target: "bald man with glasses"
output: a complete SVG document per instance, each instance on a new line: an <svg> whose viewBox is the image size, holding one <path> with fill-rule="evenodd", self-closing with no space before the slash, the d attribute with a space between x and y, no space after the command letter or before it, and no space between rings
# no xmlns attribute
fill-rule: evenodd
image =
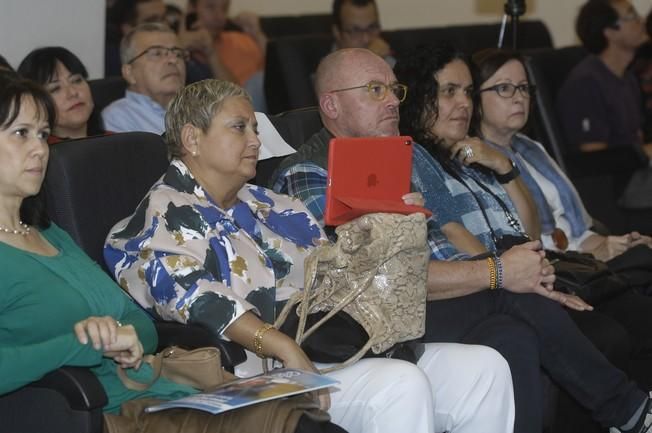
<svg viewBox="0 0 652 433"><path fill-rule="evenodd" d="M587 343L559 305L569 302L568 295L551 290L555 272L533 243L511 248L493 260L500 259L503 278L500 284L493 283L485 259L474 258L456 250L438 227L436 217L428 220L428 241L431 251L427 283L428 296L426 332L424 339L435 346L441 342L456 343L447 349L455 352L455 348L488 346L497 351L508 361L512 375L512 381L522 389L540 389L540 356L555 352L555 357L548 366L555 369L555 377L570 383L562 364L579 366L587 353L594 355L596 350ZM399 134L399 103L408 96L404 85L398 82L392 70L380 57L365 49L343 49L330 54L319 65L316 76L316 92L319 98L319 109L324 128L312 137L292 155L284 160L272 177L272 189L299 198L323 225L328 168L327 158L330 139L334 137L364 137L395 136ZM454 432L459 428L460 415L453 408L465 406L460 395L441 395L442 389L454 389L459 378L458 373L469 369L480 375L489 373L474 361L461 355L459 361L466 364L452 369L441 365L432 370L423 369L432 383L435 402L445 402L441 413L448 417L450 423L443 429ZM518 433L536 433L542 430L543 396L536 393L529 398L519 400L514 408ZM432 180L423 169L423 164L414 164L428 152L415 142L414 149L412 185L425 189ZM407 204L422 204L422 195L413 193L403 197ZM630 391L634 385L617 372L619 386ZM514 87L500 92L526 92L531 89ZM466 419L472 426L478 419L467 413ZM477 425L473 431L490 431L490 427ZM493 303L494 295L509 301ZM499 405L495 407L497 417L504 408ZM428 358L422 357L416 365L427 363ZM602 356L597 354L598 364L603 367ZM594 410L599 413L604 407L595 405ZM602 417L611 415L605 407ZM641 417L635 415L634 424ZM491 415L487 420L496 421ZM463 389L463 383L456 388Z"/></svg>

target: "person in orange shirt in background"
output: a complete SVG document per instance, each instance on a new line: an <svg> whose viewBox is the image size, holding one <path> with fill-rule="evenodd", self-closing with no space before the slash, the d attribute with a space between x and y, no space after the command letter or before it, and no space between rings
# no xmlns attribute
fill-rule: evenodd
<svg viewBox="0 0 652 433"><path fill-rule="evenodd" d="M208 32L214 41L215 52L225 70L227 76L216 77L235 82L246 89L252 97L256 111L265 111L265 105L263 89L263 78L267 38L260 25L259 17L251 12L243 12L232 18L228 18L230 0L189 0L188 15L192 18L194 13L196 17L196 22L187 22L188 31L202 29ZM192 57L198 63L208 63L205 53L192 51ZM231 23L242 31L230 30Z"/></svg>

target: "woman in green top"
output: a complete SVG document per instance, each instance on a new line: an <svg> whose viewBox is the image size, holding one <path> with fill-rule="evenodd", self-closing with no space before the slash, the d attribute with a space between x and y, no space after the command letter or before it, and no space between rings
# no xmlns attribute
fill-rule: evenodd
<svg viewBox="0 0 652 433"><path fill-rule="evenodd" d="M129 369L130 375L143 378L151 377L149 366L140 365L143 353L151 353L157 347L157 336L152 322L108 276L78 248L67 234L50 222L40 206L39 193L48 160L48 137L54 112L49 98L39 86L23 80L2 80L0 84L0 246L2 285L0 294L0 394L9 392L38 379L48 372L65 365L90 366L104 387L109 400L106 411L115 412L125 400L146 396L168 399L180 397L195 391L191 388L160 379L146 392L136 392L125 389L116 375L116 362Z"/></svg>
<svg viewBox="0 0 652 433"><path fill-rule="evenodd" d="M130 377L146 382L152 375L148 364L141 364L143 353L153 353L157 346L157 336L150 318L89 258L80 249L65 232L50 222L43 209L40 191L48 161L47 139L54 119L54 106L47 92L32 82L14 78L0 78L0 258L0 276L0 373L0 395L17 389L62 366L86 366L97 376L108 396L105 412L118 412L122 403L136 398L151 397L165 400L182 397L198 391L160 378L146 391L133 391L125 388L116 373L116 363L125 368ZM316 424L302 416L296 428L300 431L344 432L332 423Z"/></svg>

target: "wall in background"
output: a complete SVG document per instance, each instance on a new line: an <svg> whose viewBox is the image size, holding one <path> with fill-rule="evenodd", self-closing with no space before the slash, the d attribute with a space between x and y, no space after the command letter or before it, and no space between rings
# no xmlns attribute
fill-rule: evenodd
<svg viewBox="0 0 652 433"><path fill-rule="evenodd" d="M2 0L2 12L0 16L0 51L15 67L33 47L48 45L63 45L79 56L88 68L91 78L101 77L103 69L103 60L105 0ZM504 0L377 0L380 9L383 26L388 29L436 26L482 22L496 22L501 20ZM556 47L575 44L574 21L578 9L585 0L526 0L528 11L526 18L541 19L549 26ZM332 0L232 0L232 11L253 10L262 15L276 15L329 13ZM646 15L652 6L650 0L631 0L641 14ZM183 6L187 0L167 0Z"/></svg>
<svg viewBox="0 0 652 433"><path fill-rule="evenodd" d="M103 76L105 19L105 0L2 0L0 18L0 54L6 57L15 68L28 52L37 47L56 45L66 47L80 57L87 68L91 77L95 78Z"/></svg>
<svg viewBox="0 0 652 433"><path fill-rule="evenodd" d="M504 0L376 0L380 9L383 26L388 29L411 27L425 27L482 22L496 22L502 19ZM526 18L542 19L550 29L556 46L564 46L576 43L574 28L574 20L578 10L585 0L526 0L528 12ZM234 13L241 10L253 10L262 15L276 15L330 12L331 0L232 0L232 9ZM651 0L631 0L640 13L646 16L652 5Z"/></svg>

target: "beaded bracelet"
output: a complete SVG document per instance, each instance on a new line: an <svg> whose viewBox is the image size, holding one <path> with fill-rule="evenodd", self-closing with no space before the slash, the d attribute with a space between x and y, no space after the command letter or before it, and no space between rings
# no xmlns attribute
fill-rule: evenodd
<svg viewBox="0 0 652 433"><path fill-rule="evenodd" d="M497 269L496 262L494 257L487 257L487 262L489 270L489 275L490 279L489 286L490 290L494 290L498 288L498 282L497 278L498 274Z"/></svg>
<svg viewBox="0 0 652 433"><path fill-rule="evenodd" d="M256 355L261 358L264 358L262 341L263 337L270 329L274 328L273 325L266 323L256 330L253 340L253 347Z"/></svg>
<svg viewBox="0 0 652 433"><path fill-rule="evenodd" d="M504 287L503 282L504 284L504 275L503 266L501 258L496 256L494 259L495 264L497 272L497 289L503 289Z"/></svg>

